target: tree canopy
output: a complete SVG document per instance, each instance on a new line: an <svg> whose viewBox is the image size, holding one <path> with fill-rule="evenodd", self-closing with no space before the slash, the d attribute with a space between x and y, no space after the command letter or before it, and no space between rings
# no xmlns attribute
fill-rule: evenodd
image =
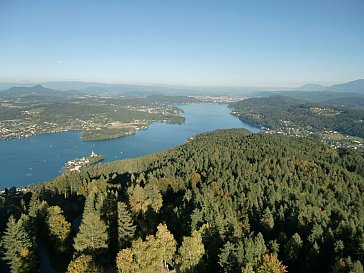
<svg viewBox="0 0 364 273"><path fill-rule="evenodd" d="M35 254L37 246L32 239L45 240L36 230L40 226L50 226L51 237L63 242L73 257L68 259L66 266L77 263L90 264L99 270L126 272L160 272L175 269L184 272L216 272L220 273L247 272L362 272L364 256L364 205L363 201L364 181L364 155L362 151L336 149L314 140L271 134L252 134L240 129L214 131L196 136L184 145L142 158L111 162L87 168L76 174L65 174L47 183L33 186L30 192L5 191L0 198L0 212L8 221L2 219L2 259L11 265L24 247ZM56 216L58 226L50 220ZM20 245L14 240L25 241Z"/></svg>

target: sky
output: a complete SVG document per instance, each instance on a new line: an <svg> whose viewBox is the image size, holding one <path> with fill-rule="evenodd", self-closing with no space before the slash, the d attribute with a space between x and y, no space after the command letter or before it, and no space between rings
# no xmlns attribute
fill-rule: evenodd
<svg viewBox="0 0 364 273"><path fill-rule="evenodd" d="M191 0L48 0L0 0L0 82L32 82L73 80L112 83L128 83L206 86L298 86L309 83L332 84L364 78L364 0L234 0Z"/></svg>

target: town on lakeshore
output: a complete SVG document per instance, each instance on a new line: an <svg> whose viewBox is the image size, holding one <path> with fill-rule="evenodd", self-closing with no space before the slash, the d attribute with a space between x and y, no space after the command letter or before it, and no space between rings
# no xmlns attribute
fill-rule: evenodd
<svg viewBox="0 0 364 273"><path fill-rule="evenodd" d="M81 172L81 168L88 167L93 165L103 160L104 160L104 156L102 155L95 154L93 150L90 155L90 156L79 158L74 159L67 162L64 167L64 171L77 172Z"/></svg>
<svg viewBox="0 0 364 273"><path fill-rule="evenodd" d="M21 89L21 96L0 96L0 139L24 138L40 134L70 131L82 131L81 140L106 140L134 134L139 130L148 128L151 123L155 122L184 123L182 111L174 105L186 103L217 103L229 105L232 114L247 122L260 127L264 131L271 134L275 133L299 137L309 137L320 140L334 148L340 148L349 147L355 149L362 149L364 143L360 128L363 124L362 110L358 109L351 110L344 106L327 105L315 103L306 103L304 122L302 123L298 117L304 114L298 107L304 102L278 98L277 97L257 99L239 95L200 95L178 96L162 96L126 97L119 95L105 95L99 96L91 95L77 95L64 98L59 97L51 98L41 95L35 96L35 92L54 92L41 86L36 86ZM258 104L268 100L275 102L274 110L270 104L263 108ZM284 117L284 112L277 114L280 108L293 107ZM352 119L354 129L344 128L350 125L346 122ZM245 103L246 107L237 107ZM335 126L334 122L338 123L339 127ZM295 112L295 116L289 115ZM306 117L311 115L310 120ZM280 93L285 95L291 93Z"/></svg>
<svg viewBox="0 0 364 273"><path fill-rule="evenodd" d="M162 98L124 98L119 96L115 98L96 96L79 96L68 98L51 98L39 96L35 101L33 96L29 97L26 96L16 97L12 99L2 99L0 91L0 140L5 139L24 138L39 134L63 132L68 131L82 131L82 140L102 140L116 138L136 133L138 130L147 128L151 123L156 122L183 123L184 119L181 115L181 110L170 105L169 101ZM185 97L186 98L176 99L175 103L182 102L196 101L194 99Z"/></svg>

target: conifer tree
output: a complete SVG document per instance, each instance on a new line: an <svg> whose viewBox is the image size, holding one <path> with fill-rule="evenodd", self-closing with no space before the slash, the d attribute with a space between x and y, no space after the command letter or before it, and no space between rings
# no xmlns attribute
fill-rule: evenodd
<svg viewBox="0 0 364 273"><path fill-rule="evenodd" d="M264 211L261 219L261 223L265 229L270 230L274 227L274 219L272 214L268 206Z"/></svg>
<svg viewBox="0 0 364 273"><path fill-rule="evenodd" d="M155 212L159 212L159 211L163 204L163 201L162 196L159 190L155 184L149 183L144 187L144 188L146 199L147 197L147 203Z"/></svg>
<svg viewBox="0 0 364 273"><path fill-rule="evenodd" d="M107 228L106 224L101 220L99 208L102 208L99 206L100 198L95 198L95 194L91 193L87 198L85 203L85 207L79 231L77 235L74 240L74 246L75 250L79 252L83 252L91 254L96 254L104 249L107 249L108 245L107 244L108 239Z"/></svg>
<svg viewBox="0 0 364 273"><path fill-rule="evenodd" d="M297 233L295 233L287 242L285 245L284 249L284 253L287 260L287 261L292 262L296 261L299 256L302 246L303 243L301 238L299 234Z"/></svg>
<svg viewBox="0 0 364 273"><path fill-rule="evenodd" d="M126 204L122 202L118 202L117 210L118 214L118 237L119 249L121 249L128 245L133 238L134 237L135 227L133 224L133 221L131 217L127 208Z"/></svg>
<svg viewBox="0 0 364 273"><path fill-rule="evenodd" d="M105 223L106 224L108 229L109 243L108 242L109 246L110 253L114 253L116 255L117 252L119 247L118 232L118 202L117 191L108 190L107 193L105 200L100 213L101 217L101 218Z"/></svg>
<svg viewBox="0 0 364 273"><path fill-rule="evenodd" d="M107 227L103 221L100 218L99 214L96 212L87 212L83 217L80 227L80 229L77 235L74 240L74 247L76 251L81 252L90 253L94 253L107 248L107 242L108 238L107 231Z"/></svg>
<svg viewBox="0 0 364 273"><path fill-rule="evenodd" d="M31 217L35 218L37 217L39 208L41 203L37 195L33 193L29 203L28 215Z"/></svg>
<svg viewBox="0 0 364 273"><path fill-rule="evenodd" d="M42 200L41 202L40 200L36 194L33 194L29 203L29 205L28 214L31 219L33 227L38 230L39 230L41 225L44 221L47 214L48 205L46 201Z"/></svg>
<svg viewBox="0 0 364 273"><path fill-rule="evenodd" d="M9 221L8 219L7 227L2 239L2 245L4 249L4 260L8 261L10 268L12 273L25 273L36 272L37 263L37 259L35 254L34 247L33 243L24 225L26 221L20 220L17 222L13 216L10 216Z"/></svg>

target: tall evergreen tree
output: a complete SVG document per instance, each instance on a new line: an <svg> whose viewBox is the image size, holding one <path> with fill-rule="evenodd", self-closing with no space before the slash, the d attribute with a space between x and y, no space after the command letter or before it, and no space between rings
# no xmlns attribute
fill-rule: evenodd
<svg viewBox="0 0 364 273"><path fill-rule="evenodd" d="M25 221L20 220L17 222L13 216L10 216L9 221L8 219L7 227L2 239L2 245L4 249L4 260L8 261L10 268L12 273L29 273L37 271L37 260L36 255L34 249L34 245L25 227Z"/></svg>
<svg viewBox="0 0 364 273"><path fill-rule="evenodd" d="M268 230L271 230L274 226L274 219L270 209L267 207L264 211L262 217L260 221L264 228Z"/></svg>
<svg viewBox="0 0 364 273"><path fill-rule="evenodd" d="M97 253L101 250L107 248L107 243L108 237L106 224L100 219L100 215L96 212L90 212L84 213L80 228L80 229L77 235L74 240L74 246L75 250L79 252L92 253Z"/></svg>
<svg viewBox="0 0 364 273"><path fill-rule="evenodd" d="M107 243L108 239L107 226L102 220L100 216L100 211L101 207L100 203L103 199L103 195L97 195L94 193L90 193L90 195L86 198L85 207L79 231L77 235L74 240L74 246L75 250L79 252L83 252L89 254L96 254L108 247Z"/></svg>
<svg viewBox="0 0 364 273"><path fill-rule="evenodd" d="M42 200L41 202L36 193L33 193L30 201L29 204L28 214L31 219L34 228L38 231L40 227L44 221L47 214L48 205L46 201Z"/></svg>
<svg viewBox="0 0 364 273"><path fill-rule="evenodd" d="M159 212L160 208L162 207L163 201L162 195L157 187L157 185L150 183L148 183L144 188L146 199L147 197L147 203L155 212Z"/></svg>
<svg viewBox="0 0 364 273"><path fill-rule="evenodd" d="M39 198L38 198L37 194L33 193L29 203L28 215L31 217L36 218L38 213L39 208L41 203Z"/></svg>
<svg viewBox="0 0 364 273"><path fill-rule="evenodd" d="M126 204L122 202L118 202L117 210L118 214L118 237L119 249L121 249L125 247L130 243L134 236L135 228L134 224L133 226L133 221L127 208Z"/></svg>
<svg viewBox="0 0 364 273"><path fill-rule="evenodd" d="M299 256L302 246L303 243L301 238L299 234L297 233L295 233L287 242L285 245L284 249L284 253L287 260L287 261L292 262L296 261Z"/></svg>

